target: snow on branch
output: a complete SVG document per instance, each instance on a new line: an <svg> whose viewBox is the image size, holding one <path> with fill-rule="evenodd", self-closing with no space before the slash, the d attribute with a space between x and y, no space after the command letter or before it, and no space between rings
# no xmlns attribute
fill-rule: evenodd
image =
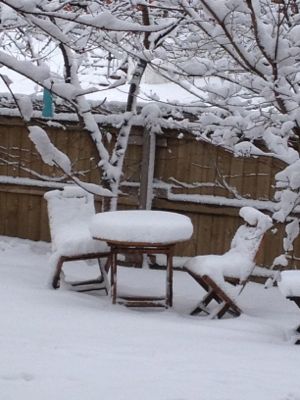
<svg viewBox="0 0 300 400"><path fill-rule="evenodd" d="M138 23L130 22L117 18L108 11L98 13L96 12L92 15L79 15L78 13L61 11L57 12L49 12L41 10L37 5L35 1L30 0L24 1L20 4L19 0L2 0L3 3L12 8L17 12L27 15L27 14L44 17L55 18L66 21L76 22L77 24L89 27L111 31L134 32L138 33L145 32L158 32L166 29L171 26L169 22L165 23L165 22L159 24L146 26ZM48 28L44 24L44 28L49 29L51 22L47 20Z"/></svg>
<svg viewBox="0 0 300 400"><path fill-rule="evenodd" d="M59 166L66 174L70 175L72 170L71 163L68 157L54 146L51 142L47 134L41 127L37 126L31 126L28 128L30 132L29 137L33 142L43 161L50 166Z"/></svg>
<svg viewBox="0 0 300 400"><path fill-rule="evenodd" d="M31 139L40 155L43 161L50 166L55 166L59 168L70 178L79 186L87 191L96 195L107 197L112 197L113 195L111 191L102 187L102 186L91 183L87 183L80 180L75 176L73 175L71 162L67 155L62 152L53 145L50 140L47 134L43 129L38 126L32 126L28 127L30 132L29 137Z"/></svg>

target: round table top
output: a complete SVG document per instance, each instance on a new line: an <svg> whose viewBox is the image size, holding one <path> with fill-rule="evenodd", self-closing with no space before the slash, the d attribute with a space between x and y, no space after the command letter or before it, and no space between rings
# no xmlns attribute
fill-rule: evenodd
<svg viewBox="0 0 300 400"><path fill-rule="evenodd" d="M93 218L90 227L91 235L95 238L110 242L128 243L161 244L170 244L182 241L187 240L192 236L193 228L190 218L186 216L177 213L161 211L135 210L128 210L124 211L113 211L96 214Z"/></svg>

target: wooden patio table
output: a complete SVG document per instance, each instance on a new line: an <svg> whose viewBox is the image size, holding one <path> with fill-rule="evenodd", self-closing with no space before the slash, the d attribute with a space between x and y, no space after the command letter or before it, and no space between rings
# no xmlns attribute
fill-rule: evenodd
<svg viewBox="0 0 300 400"><path fill-rule="evenodd" d="M138 210L132 210L128 211L118 211L99 213L94 216L90 228L91 233L94 239L98 239L107 242L111 249L110 261L111 271L111 295L113 304L119 303L124 304L129 307L172 307L173 303L173 252L175 244L189 239L193 232L193 227L189 218L183 215L170 212ZM166 271L166 293L162 296L118 296L117 287L117 258L118 254L162 254L166 255L167 262Z"/></svg>

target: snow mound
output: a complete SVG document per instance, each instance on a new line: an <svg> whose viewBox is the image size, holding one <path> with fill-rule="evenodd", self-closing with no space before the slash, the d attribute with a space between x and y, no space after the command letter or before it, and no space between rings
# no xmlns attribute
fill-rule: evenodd
<svg viewBox="0 0 300 400"><path fill-rule="evenodd" d="M101 213L96 215L93 219L90 227L90 231L93 237L98 237L105 240L136 243L158 243L162 244L173 243L186 240L190 238L193 232L193 227L190 219L183 215L171 212L136 210L118 211Z"/></svg>

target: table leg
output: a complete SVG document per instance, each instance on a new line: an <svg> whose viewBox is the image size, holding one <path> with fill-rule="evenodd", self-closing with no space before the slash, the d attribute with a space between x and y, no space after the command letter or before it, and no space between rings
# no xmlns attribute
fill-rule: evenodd
<svg viewBox="0 0 300 400"><path fill-rule="evenodd" d="M166 306L168 307L172 307L173 305L173 248L172 248L168 250L167 255L167 273L166 292Z"/></svg>
<svg viewBox="0 0 300 400"><path fill-rule="evenodd" d="M111 249L111 291L112 303L115 304L116 304L117 292L117 253L115 249Z"/></svg>

